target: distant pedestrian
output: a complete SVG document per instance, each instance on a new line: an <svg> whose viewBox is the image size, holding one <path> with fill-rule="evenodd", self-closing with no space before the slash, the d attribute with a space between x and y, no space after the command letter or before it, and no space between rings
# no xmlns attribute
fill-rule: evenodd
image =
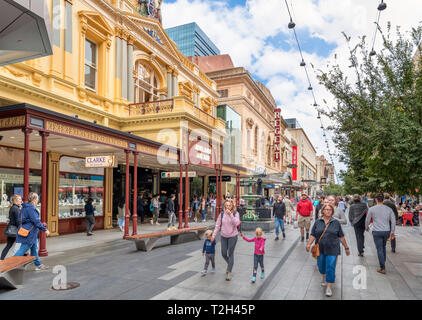
<svg viewBox="0 0 422 320"><path fill-rule="evenodd" d="M249 239L244 236L242 232L241 234L242 238L248 242L254 242L255 244L254 255L254 262L253 275L251 280L252 284L256 282L256 278L258 266L259 263L261 270L261 279L265 279L264 264L265 244L266 238L263 237L263 232L261 228L256 228L255 233L256 237Z"/></svg>
<svg viewBox="0 0 422 320"><path fill-rule="evenodd" d="M118 208L118 225L120 229L120 231L124 232L125 222L125 200L126 199L122 198L119 203ZM130 216L130 211L129 214Z"/></svg>
<svg viewBox="0 0 422 320"><path fill-rule="evenodd" d="M340 196L338 196L336 200L337 204L337 208L338 207L343 210L343 213L345 213L346 209L346 203L344 202L342 197Z"/></svg>
<svg viewBox="0 0 422 320"><path fill-rule="evenodd" d="M160 196L159 194L155 194L152 200L153 214L153 219L151 220L151 224L155 223L157 225L161 225L158 223L160 208L161 204L159 200Z"/></svg>
<svg viewBox="0 0 422 320"><path fill-rule="evenodd" d="M141 220L141 224L143 224L145 219L144 211L145 201L143 193L141 193L137 199L137 215L139 216Z"/></svg>
<svg viewBox="0 0 422 320"><path fill-rule="evenodd" d="M176 219L175 206L174 202L175 196L176 195L172 194L169 199L167 205L166 209L168 216L168 226L167 230L169 231L172 230L176 230L175 223L176 223Z"/></svg>
<svg viewBox="0 0 422 320"><path fill-rule="evenodd" d="M92 198L88 198L84 208L86 217L87 229L87 236L90 236L94 234L92 231L95 225L95 209L93 205L92 204L93 200Z"/></svg>
<svg viewBox="0 0 422 320"><path fill-rule="evenodd" d="M332 295L332 286L335 281L335 273L337 257L341 253L340 248L340 242L342 243L346 251L346 255L350 256L350 251L347 245L342 228L338 220L333 218L334 212L334 207L331 205L324 205L322 209L322 218L317 220L314 224L311 232L311 236L308 242L306 249L309 253L312 243L317 240L315 243L319 245L319 255L317 258L317 263L319 271L322 276L321 286L326 287L326 296L331 297Z"/></svg>
<svg viewBox="0 0 422 320"><path fill-rule="evenodd" d="M199 212L200 203L196 195L195 195L191 204L191 209L194 219L195 224L198 220L197 216L198 217L200 213Z"/></svg>
<svg viewBox="0 0 422 320"><path fill-rule="evenodd" d="M383 204L389 207L393 210L395 216L396 222L398 221L399 217L397 208L395 204L391 199L389 194L387 193L384 194L384 199ZM392 251L394 254L396 251L396 247L397 243L396 242L396 238L394 237L395 238L390 238L390 242Z"/></svg>
<svg viewBox="0 0 422 320"><path fill-rule="evenodd" d="M18 217L18 231L16 239L16 242L21 244L15 256L23 256L30 249L31 256L35 257L34 263L36 267L35 270L40 271L48 269L48 266L46 266L40 262L38 254L38 238L39 230L44 231L48 237L50 233L44 225L40 220L38 211L36 208L39 198L37 194L33 192L30 192L28 198L28 203L22 203L22 209ZM20 229L25 229L29 232L27 236L20 235Z"/></svg>
<svg viewBox="0 0 422 320"><path fill-rule="evenodd" d="M286 211L287 222L288 224L292 223L293 214L292 213L294 212L294 208L293 201L288 197L290 196L286 195L283 200L284 205L285 203Z"/></svg>
<svg viewBox="0 0 422 320"><path fill-rule="evenodd" d="M205 197L201 197L200 204L200 208L199 208L201 216L202 216L202 222L206 222L206 213L207 205Z"/></svg>
<svg viewBox="0 0 422 320"><path fill-rule="evenodd" d="M373 219L372 228L372 233L377 251L380 268L376 271L382 274L386 274L385 266L386 256L386 244L388 238L394 239L395 235L394 234L396 222L395 216L393 210L389 207L383 204L384 199L384 195L380 193L375 196L376 205L369 208L368 215L367 215L365 224L366 226L366 231L369 231L369 226L371 219Z"/></svg>
<svg viewBox="0 0 422 320"><path fill-rule="evenodd" d="M18 217L21 211L22 197L19 195L13 195L11 199L12 201L12 205L9 210L9 221L7 226L5 230L5 234L7 237L7 243L2 252L0 260L4 260L11 247L12 247L16 240L16 237L18 225Z"/></svg>
<svg viewBox="0 0 422 320"><path fill-rule="evenodd" d="M212 266L212 273L215 273L215 250L216 240L211 238L213 233L212 230L208 230L205 232L206 240L204 241L203 250L203 254L206 258L204 268L202 271L202 276L204 276L207 274L208 270L209 263L211 262Z"/></svg>
<svg viewBox="0 0 422 320"><path fill-rule="evenodd" d="M334 213L333 218L337 219L340 223L346 225L347 223L347 219L343 210L337 206L338 204L337 205L336 199L334 195L329 195L327 198L329 204L335 208L335 212Z"/></svg>
<svg viewBox="0 0 422 320"><path fill-rule="evenodd" d="M279 195L276 202L274 204L273 211L275 223L275 225L276 231L275 229L276 235L275 240L279 240L279 232L280 234L279 227L281 230L283 235L283 239L285 239L285 231L284 224L286 217L286 207L284 203L281 195Z"/></svg>
<svg viewBox="0 0 422 320"><path fill-rule="evenodd" d="M312 203L308 199L307 193L303 193L302 196L301 201L297 203L296 214L296 219L298 222L298 227L300 228L301 236L301 240L303 243L304 239L304 229L306 229L306 239L309 239L309 235L310 225L312 219L313 207Z"/></svg>
<svg viewBox="0 0 422 320"><path fill-rule="evenodd" d="M320 211L322 208L324 204L325 198L325 196L321 195L319 198L318 204L315 207L315 220L319 219L319 215Z"/></svg>
<svg viewBox="0 0 422 320"><path fill-rule="evenodd" d="M216 212L216 200L215 196L212 196L211 201L210 199L210 203L211 211L212 219L215 220Z"/></svg>
<svg viewBox="0 0 422 320"><path fill-rule="evenodd" d="M232 270L234 263L234 252L236 245L239 231L240 223L239 214L236 209L232 200L229 200L224 203L224 209L218 217L212 237L213 242L219 231L221 234L221 249L222 255L224 259L227 263L226 276L226 280L229 281L232 279Z"/></svg>
<svg viewBox="0 0 422 320"><path fill-rule="evenodd" d="M240 216L239 215L240 220L247 212L247 209L246 204L244 199L240 199L240 204L237 209L238 212Z"/></svg>
<svg viewBox="0 0 422 320"><path fill-rule="evenodd" d="M366 215L368 211L368 207L366 203L362 202L360 195L356 194L353 197L353 201L351 206L349 210L349 220L354 229L356 237L357 245L359 256L363 257L364 253L364 239L365 225Z"/></svg>

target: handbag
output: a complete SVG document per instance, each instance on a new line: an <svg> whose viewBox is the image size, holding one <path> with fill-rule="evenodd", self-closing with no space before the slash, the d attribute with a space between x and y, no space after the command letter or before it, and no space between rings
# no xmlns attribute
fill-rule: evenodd
<svg viewBox="0 0 422 320"><path fill-rule="evenodd" d="M15 238L17 234L17 226L9 224L8 224L4 232L4 235L8 237L12 237Z"/></svg>
<svg viewBox="0 0 422 320"><path fill-rule="evenodd" d="M322 234L318 240L318 242L313 245L311 249L312 256L315 258L318 258L320 256L319 243L319 242L325 233L330 223L330 221L325 228L324 232Z"/></svg>
<svg viewBox="0 0 422 320"><path fill-rule="evenodd" d="M21 227L17 233L19 236L24 237L26 238L29 234L31 230L32 230L34 226L32 226L30 230L28 230L24 228L23 228L22 224L23 212L21 212L21 218L20 225Z"/></svg>

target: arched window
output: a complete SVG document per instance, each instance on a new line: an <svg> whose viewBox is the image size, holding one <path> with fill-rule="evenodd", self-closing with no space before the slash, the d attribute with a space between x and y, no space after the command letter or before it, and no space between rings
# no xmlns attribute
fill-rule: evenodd
<svg viewBox="0 0 422 320"><path fill-rule="evenodd" d="M260 142L261 146L260 147L260 151L261 155L260 156L260 160L263 162L265 162L266 147L265 142L265 133L263 132L261 136L261 140Z"/></svg>
<svg viewBox="0 0 422 320"><path fill-rule="evenodd" d="M139 103L152 101L159 100L159 95L158 93L159 87L156 75L154 71L149 67L141 62L137 62L136 65L135 91L135 102Z"/></svg>

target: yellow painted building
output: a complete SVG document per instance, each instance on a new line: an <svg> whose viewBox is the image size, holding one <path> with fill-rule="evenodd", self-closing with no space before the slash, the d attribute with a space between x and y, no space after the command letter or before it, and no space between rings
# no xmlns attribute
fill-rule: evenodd
<svg viewBox="0 0 422 320"><path fill-rule="evenodd" d="M203 135L209 135L213 158L220 158L221 145L225 136L225 121L216 117L217 84L199 70L197 65L187 60L166 34L159 20L139 14L138 0L46 0L50 14L53 31L53 55L37 59L0 67L0 112L7 106L25 103L81 121L86 131L80 131L58 122L45 129L58 134L71 136L72 142L67 145L57 141L55 146L51 136L48 144L49 166L48 208L49 214L60 211L57 201L57 189L62 189L59 184L60 160L64 156L78 158L101 153L111 153L115 155L119 163L125 163L125 151L141 152L139 165L156 170L155 179L159 170L175 171L180 168L176 162L178 155L171 155L166 151L164 156L173 161L173 165L162 165L157 159L160 144L165 144L182 150L186 154L191 144L187 134L197 130ZM112 169L104 169L103 179L104 183L103 198L105 208L104 228L111 227L112 193L113 180ZM14 140L20 131L16 130L3 135L0 148L16 148L22 151L23 141L21 136ZM215 170L210 166L192 165L198 176L215 175ZM39 134L32 132L29 138L32 152L39 152L38 142ZM57 217L48 216L48 225L53 234L58 234ZM108 147L96 143L104 144L119 133L124 139ZM90 122L95 130L109 130L102 137L89 132ZM226 173L237 173L239 169L226 167ZM161 1L155 1L158 18ZM32 118L26 114L27 126ZM2 187L1 193L7 195L8 191ZM138 136L145 140L137 140L132 136ZM85 147L78 137L87 142ZM75 197L75 187L70 198ZM11 120L5 118L5 123Z"/></svg>

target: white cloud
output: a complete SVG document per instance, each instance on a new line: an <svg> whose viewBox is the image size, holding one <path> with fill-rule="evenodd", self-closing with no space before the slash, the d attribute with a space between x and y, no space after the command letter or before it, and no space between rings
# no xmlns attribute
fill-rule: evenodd
<svg viewBox="0 0 422 320"><path fill-rule="evenodd" d="M267 86L282 109L283 116L287 118L296 117L319 152L327 154L325 144L316 111L312 106L314 99L307 89L308 85L303 68L299 67L300 59L295 42L291 41L292 35L287 26L289 19L283 0L247 0L245 6L229 7L227 1L187 0L177 0L173 3L163 3L163 22L165 28L195 21L213 41L222 52L230 54L235 64L247 68L253 75L265 80ZM298 1L288 0L289 5L293 3L292 15L299 35L306 33L309 37L318 38L335 45L335 49L327 59L312 52L303 52L308 66L308 70L318 103L322 104L322 99L326 99L330 105L334 103L332 96L322 87L318 85L314 71L310 67L310 63L314 64L315 69L325 69L328 62L332 61L337 53L339 63L344 66L349 66L347 45L341 32L344 31L356 41L359 36L366 35L370 41L373 36L379 0L302 0ZM422 4L421 0L405 0L397 1L387 0L387 9L382 12L380 23L384 29L388 20L394 25L400 25L404 31L419 23ZM292 45L288 51L268 43L268 39L281 33L289 36L288 43ZM344 169L344 165L335 161L336 169ZM332 142L329 138L331 152L335 151ZM323 119L325 127L329 125L329 119ZM375 49L381 44L379 35ZM353 77L353 70L347 69L348 74Z"/></svg>

